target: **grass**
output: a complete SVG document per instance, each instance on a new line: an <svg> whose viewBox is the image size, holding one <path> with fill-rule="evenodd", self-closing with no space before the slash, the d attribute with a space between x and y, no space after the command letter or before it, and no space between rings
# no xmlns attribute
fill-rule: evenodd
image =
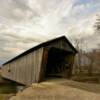
<svg viewBox="0 0 100 100"><path fill-rule="evenodd" d="M7 84L0 84L0 100L8 100L8 98L9 98L17 92L16 89L16 85L11 83Z"/></svg>
<svg viewBox="0 0 100 100"><path fill-rule="evenodd" d="M3 79L2 78L0 75L0 100L8 100L8 98L15 94L17 92L16 85L16 84L12 82L6 81Z"/></svg>
<svg viewBox="0 0 100 100"><path fill-rule="evenodd" d="M72 80L81 82L92 83L100 84L100 74L97 74L93 73L90 77L88 74L84 73L80 73L77 75L73 75Z"/></svg>
<svg viewBox="0 0 100 100"><path fill-rule="evenodd" d="M11 96L13 94L0 94L0 100L8 100Z"/></svg>
<svg viewBox="0 0 100 100"><path fill-rule="evenodd" d="M16 85L12 83L8 83L10 84L0 84L0 94L5 94L14 93L18 92L16 90Z"/></svg>
<svg viewBox="0 0 100 100"><path fill-rule="evenodd" d="M11 99L10 97L10 100L99 100L100 98L100 85L96 85L87 83L78 82L64 79L60 78L59 79L55 79L47 80L44 82L39 83L37 84L38 83L33 83L32 86L31 86L27 88L21 92L17 93L15 97L14 95Z"/></svg>

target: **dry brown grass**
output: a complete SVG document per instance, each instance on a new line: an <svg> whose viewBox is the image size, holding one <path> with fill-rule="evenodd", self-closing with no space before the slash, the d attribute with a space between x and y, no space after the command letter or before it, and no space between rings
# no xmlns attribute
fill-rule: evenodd
<svg viewBox="0 0 100 100"><path fill-rule="evenodd" d="M81 83L72 81L65 80L63 79L58 80L60 79L53 79L55 80L51 80L37 84L32 84L32 86L28 88L26 88L23 92L19 92L16 96L14 96L8 100L100 100L100 95L99 91L98 93L94 91L91 91L91 92L85 89L79 88L78 89L78 85L80 88L81 86L83 87L91 88L93 87L95 89L100 88L100 85L98 85L95 87L96 86L92 84L91 87L88 87L91 85L89 84L82 85L85 83Z"/></svg>

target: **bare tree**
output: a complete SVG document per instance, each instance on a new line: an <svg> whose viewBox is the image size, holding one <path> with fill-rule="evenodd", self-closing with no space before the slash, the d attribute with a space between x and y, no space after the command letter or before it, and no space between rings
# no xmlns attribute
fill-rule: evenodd
<svg viewBox="0 0 100 100"><path fill-rule="evenodd" d="M90 63L88 67L88 74L91 75L92 75L92 73L96 71L100 72L100 67L99 69L100 63L100 49L97 49L93 50L93 51L86 54L86 56L89 58L90 62Z"/></svg>
<svg viewBox="0 0 100 100"><path fill-rule="evenodd" d="M97 15L97 17L96 22L94 26L95 28L95 32L100 34L100 15Z"/></svg>
<svg viewBox="0 0 100 100"><path fill-rule="evenodd" d="M78 52L77 56L76 57L75 69L76 68L75 70L77 70L76 73L78 73L83 71L83 69L81 65L81 61L83 53L83 49L82 51L83 47L84 39L83 38L77 39L79 38L75 39L74 38L74 43L76 48ZM79 72L77 72L77 71L78 71Z"/></svg>
<svg viewBox="0 0 100 100"><path fill-rule="evenodd" d="M89 66L88 67L88 73L91 77L92 75L93 69L94 57L94 53L96 52L92 51L91 53L87 53L86 56L89 58L90 62Z"/></svg>

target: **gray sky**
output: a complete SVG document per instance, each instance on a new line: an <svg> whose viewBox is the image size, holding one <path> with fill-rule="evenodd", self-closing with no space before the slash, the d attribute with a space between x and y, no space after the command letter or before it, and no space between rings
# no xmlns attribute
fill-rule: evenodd
<svg viewBox="0 0 100 100"><path fill-rule="evenodd" d="M100 13L100 0L0 0L0 48L0 63L2 63L11 58L30 48L31 47L49 39L62 35L66 35L71 41L76 38L83 38L87 41L85 42L88 48L91 49L96 48L98 43L100 43L100 36L99 34L95 34L94 36L94 30L93 26L96 20L96 14Z"/></svg>

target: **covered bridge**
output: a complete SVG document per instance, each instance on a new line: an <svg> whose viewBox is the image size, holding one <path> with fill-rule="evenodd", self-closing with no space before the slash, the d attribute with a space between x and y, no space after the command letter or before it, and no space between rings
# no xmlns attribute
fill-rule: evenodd
<svg viewBox="0 0 100 100"><path fill-rule="evenodd" d="M68 40L65 36L63 36L55 39L53 39L38 45L26 51L12 59L3 64L2 71L2 77L25 85L29 85L36 82L40 82L49 77L54 77L69 78L71 77L73 64L74 60L74 57L77 52L76 50Z"/></svg>

